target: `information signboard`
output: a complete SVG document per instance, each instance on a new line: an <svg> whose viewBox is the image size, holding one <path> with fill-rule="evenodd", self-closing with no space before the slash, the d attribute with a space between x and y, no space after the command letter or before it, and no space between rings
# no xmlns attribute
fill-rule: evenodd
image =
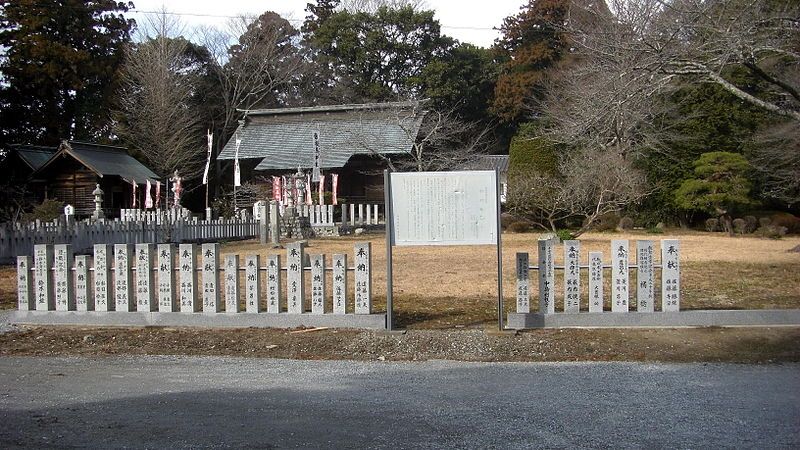
<svg viewBox="0 0 800 450"><path fill-rule="evenodd" d="M386 207L386 233L387 329L392 329L393 317L393 277L392 246L445 245L496 245L497 255L498 329L503 330L502 248L500 230L500 206L498 171L468 171L393 173L386 170L384 174L385 203Z"/></svg>
<svg viewBox="0 0 800 450"><path fill-rule="evenodd" d="M454 171L443 172L390 173L391 181L391 207L393 223L391 229L392 245L401 246L428 245L497 245L497 175L495 171Z"/></svg>

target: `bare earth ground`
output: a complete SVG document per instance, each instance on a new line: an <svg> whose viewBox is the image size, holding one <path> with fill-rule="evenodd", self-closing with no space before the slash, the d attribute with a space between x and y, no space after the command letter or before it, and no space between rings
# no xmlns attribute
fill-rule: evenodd
<svg viewBox="0 0 800 450"><path fill-rule="evenodd" d="M408 330L407 334L390 334L353 330L324 330L307 333L292 333L286 330L213 330L152 328L136 329L104 329L37 327L0 335L0 355L45 354L163 354L230 355L317 359L451 359L484 361L621 360L658 361L732 361L741 362L800 361L800 328L728 328L629 330L537 330L517 334L495 335L483 332L496 326L496 253L494 247L394 247L394 295L397 326ZM771 241L753 237L729 237L719 234L681 231L673 234L655 235L640 233L591 233L581 237L583 255L600 250L608 258L611 239L649 239L680 238L682 250L682 309L765 309L800 308L800 253L787 252L800 243L800 236ZM385 243L383 235L311 240L307 252L327 254L346 253L352 256L353 243L366 240L372 241L375 310L385 311ZM514 308L514 276L515 252L528 251L535 262L536 234L503 234L504 294L507 313ZM8 266L0 268L0 305L7 310L16 306L15 268ZM266 249L253 240L224 244L222 252L242 255L280 253L285 256L285 250ZM557 306L562 303L557 277ZM556 264L563 262L563 254L556 253ZM536 292L534 276L532 291Z"/></svg>

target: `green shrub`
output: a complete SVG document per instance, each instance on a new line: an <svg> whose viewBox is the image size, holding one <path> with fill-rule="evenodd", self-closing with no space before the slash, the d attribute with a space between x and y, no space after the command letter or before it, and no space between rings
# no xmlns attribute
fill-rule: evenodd
<svg viewBox="0 0 800 450"><path fill-rule="evenodd" d="M45 199L42 203L34 207L32 211L23 215L23 221L32 222L39 220L46 222L54 220L61 216L63 214L64 204L58 200L52 199Z"/></svg>
<svg viewBox="0 0 800 450"><path fill-rule="evenodd" d="M509 176L513 177L520 174L527 174L535 172L539 173L552 175L558 173L558 159L556 146L545 139L541 137L532 137L519 132L517 135L512 138L509 148Z"/></svg>
<svg viewBox="0 0 800 450"><path fill-rule="evenodd" d="M719 220L716 218L710 218L705 221L705 227L708 232L712 232L717 231L717 230L719 226Z"/></svg>
<svg viewBox="0 0 800 450"><path fill-rule="evenodd" d="M617 214L613 213L609 213L598 217L592 226L592 229L596 231L615 231L619 224L620 218Z"/></svg>
<svg viewBox="0 0 800 450"><path fill-rule="evenodd" d="M633 219L627 216L620 219L618 226L620 230L624 230L627 231L633 229L634 223Z"/></svg>
<svg viewBox="0 0 800 450"><path fill-rule="evenodd" d="M746 232L747 227L747 223L744 219L740 218L736 218L738 219L734 219L732 223L734 231L739 234L745 234Z"/></svg>
<svg viewBox="0 0 800 450"><path fill-rule="evenodd" d="M525 233L530 232L532 228L530 222L521 221L517 221L512 223L508 227L508 231L516 233Z"/></svg>
<svg viewBox="0 0 800 450"><path fill-rule="evenodd" d="M783 212L775 214L771 217L771 225L780 227L784 227L787 229L787 233L794 234L800 233L800 218L797 217L790 213Z"/></svg>
<svg viewBox="0 0 800 450"><path fill-rule="evenodd" d="M759 227L768 227L770 224L771 226L771 219L768 217L762 217L758 219L759 225Z"/></svg>
<svg viewBox="0 0 800 450"><path fill-rule="evenodd" d="M774 239L780 239L785 236L787 231L786 227L771 225L766 225L768 226L763 226L756 230L756 234L761 237L765 238Z"/></svg>
<svg viewBox="0 0 800 450"><path fill-rule="evenodd" d="M556 234L561 241L573 240L576 237L568 230L563 229L557 231Z"/></svg>
<svg viewBox="0 0 800 450"><path fill-rule="evenodd" d="M749 215L744 217L744 219L746 223L746 233L753 233L758 227L758 220L755 216Z"/></svg>
<svg viewBox="0 0 800 450"><path fill-rule="evenodd" d="M650 227L646 229L646 232L650 234L662 234L665 232L664 231L663 227L653 226L655 227Z"/></svg>

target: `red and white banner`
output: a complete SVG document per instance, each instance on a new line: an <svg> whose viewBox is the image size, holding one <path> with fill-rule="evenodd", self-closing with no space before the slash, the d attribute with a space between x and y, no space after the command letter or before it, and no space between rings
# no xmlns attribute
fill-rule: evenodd
<svg viewBox="0 0 800 450"><path fill-rule="evenodd" d="M132 197L131 208L136 208L137 192L136 194L137 189L137 185L135 181L136 180L132 180Z"/></svg>
<svg viewBox="0 0 800 450"><path fill-rule="evenodd" d="M151 184L149 179L146 180L145 201L145 208L148 209L153 207L153 202L151 194Z"/></svg>
<svg viewBox="0 0 800 450"><path fill-rule="evenodd" d="M319 203L320 205L324 205L324 193L325 175L320 175L319 181L318 192L318 197Z"/></svg>
<svg viewBox="0 0 800 450"><path fill-rule="evenodd" d="M338 174L331 174L332 182L332 204L334 205L338 205L337 193L338 187Z"/></svg>
<svg viewBox="0 0 800 450"><path fill-rule="evenodd" d="M156 181L156 185L155 204L155 208L158 209L160 204L161 186L161 185L160 181Z"/></svg>
<svg viewBox="0 0 800 450"><path fill-rule="evenodd" d="M288 200L290 192L289 191L289 187L287 182L287 178L284 176L281 177L282 181L281 185L282 187L282 199L281 204L285 206L288 205Z"/></svg>
<svg viewBox="0 0 800 450"><path fill-rule="evenodd" d="M311 189L312 191L311 179L311 175L307 173L307 178L305 194L305 203L308 205L313 205Z"/></svg>
<svg viewBox="0 0 800 450"><path fill-rule="evenodd" d="M272 176L272 197L276 202L281 203L282 199L281 178L277 176Z"/></svg>

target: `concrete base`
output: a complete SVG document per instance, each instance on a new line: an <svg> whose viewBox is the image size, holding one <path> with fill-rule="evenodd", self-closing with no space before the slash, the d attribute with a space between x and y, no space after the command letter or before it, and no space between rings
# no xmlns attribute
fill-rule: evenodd
<svg viewBox="0 0 800 450"><path fill-rule="evenodd" d="M71 311L67 312L47 311L14 311L9 318L11 323L23 325L60 325L138 327L148 326L226 328L284 328L307 327L356 328L386 329L386 314L357 315L353 314L340 315L328 314L321 315L280 313L276 314L261 313L257 314L239 313L235 314L217 313L102 312L96 311L83 312Z"/></svg>
<svg viewBox="0 0 800 450"><path fill-rule="evenodd" d="M600 313L573 313L539 314L509 313L507 327L513 329L542 328L609 328L642 327L652 328L663 327L671 328L675 327L738 326L800 326L800 309L788 309L786 310L711 310L641 313L637 312L619 313L606 312Z"/></svg>

